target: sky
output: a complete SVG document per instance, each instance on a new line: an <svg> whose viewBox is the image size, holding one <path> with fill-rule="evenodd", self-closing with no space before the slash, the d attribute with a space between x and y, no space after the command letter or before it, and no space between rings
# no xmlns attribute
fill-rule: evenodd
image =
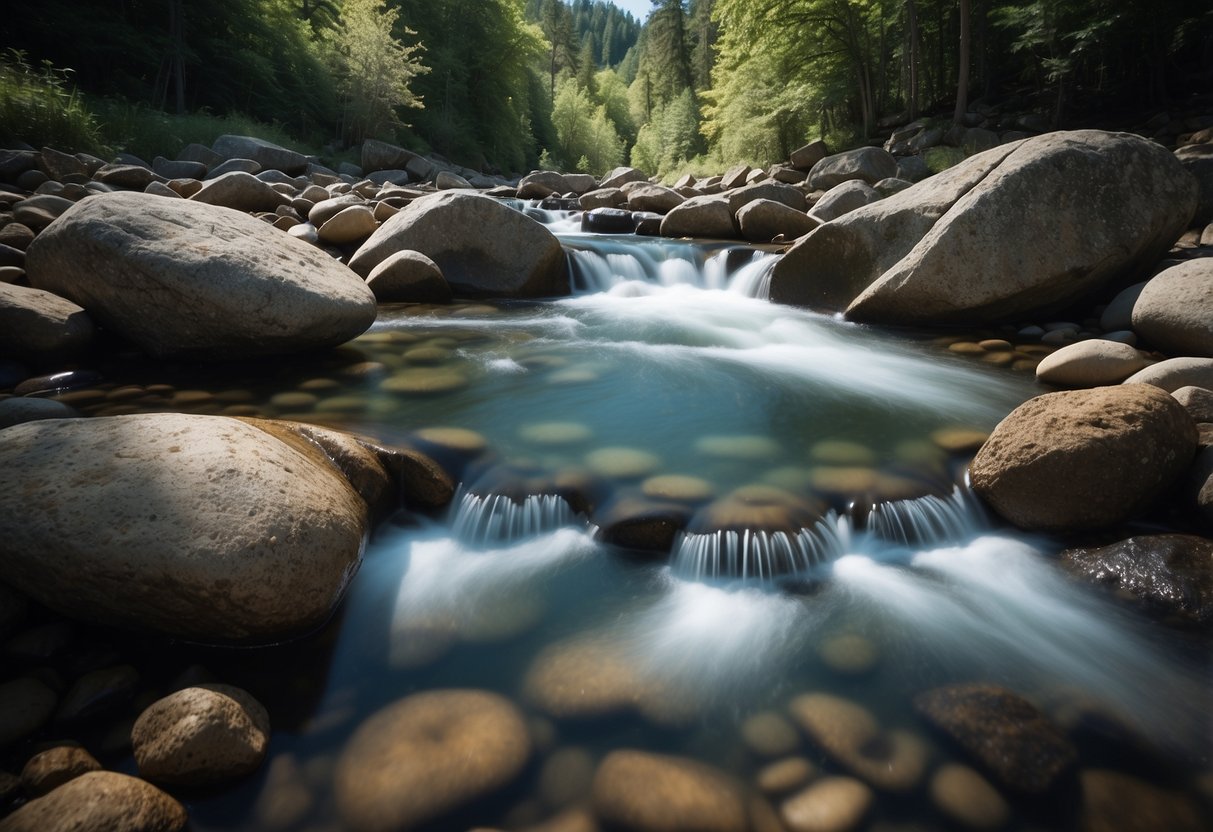
<svg viewBox="0 0 1213 832"><path fill-rule="evenodd" d="M610 0L613 4L630 13L642 23L652 8L652 0Z"/></svg>

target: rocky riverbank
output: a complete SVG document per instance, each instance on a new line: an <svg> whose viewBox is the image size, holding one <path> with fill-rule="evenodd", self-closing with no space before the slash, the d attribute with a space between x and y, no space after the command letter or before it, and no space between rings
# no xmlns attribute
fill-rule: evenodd
<svg viewBox="0 0 1213 832"><path fill-rule="evenodd" d="M309 637L337 611L375 525L401 505L421 514L450 504L466 461L487 450L476 435L438 433L392 446L315 425L259 419L240 409L214 416L164 412L79 419L63 389L88 389L90 356L133 349L159 362L239 363L329 350L367 331L380 303L564 296L570 289L568 266L556 237L502 199L536 199L553 208L580 209L585 230L788 244L772 274L771 298L886 326L1000 328L1005 338L952 340L952 352L1036 361L1015 347L1033 341L1055 350L1034 369L1040 382L1060 388L1013 411L976 453L972 487L1005 522L1075 546L1061 560L1078 578L1110 586L1159 618L1207 637L1213 587L1213 285L1213 144L1170 151L1136 136L1081 130L1001 143L934 177L877 147L833 155L817 143L767 172L739 166L718 177L663 187L632 168L597 178L538 171L514 183L481 178L381 143L366 143L359 176L326 170L299 154L236 136L162 160L110 162L52 151L0 151L0 352L0 504L0 630L9 664L0 679L0 815L0 830L88 828L183 829L187 788L228 783L261 767L275 714L245 692L194 670L152 682L123 650L78 635L78 628L127 629L143 639L262 645ZM835 778L771 771L770 801L720 772L687 760L625 749L607 756L585 779L588 798L567 822L577 828L820 828L855 829L878 791L919 789L927 778L919 746L851 704L806 695L790 701L788 754L807 742L847 772ZM336 766L337 803L352 829L409 828L442 818L514 781L535 756L534 731L514 704L480 691L436 691L405 698L363 724ZM966 749L973 767L936 770L929 789L944 813L966 828L998 828L1006 795L1056 794L1080 782L1094 828L1114 828L1118 800L1145 807L1174 829L1199 828L1201 809L1185 797L1171 803L1133 777L1079 766L1073 744L1033 705L1009 690L970 686L927 691L914 702L926 722ZM691 510L639 515L615 504L601 519L605 540L665 556L676 533L696 522ZM763 491L718 500L713 517L776 516L779 530L812 525L825 509ZM526 681L532 705L554 719L586 706L545 654ZM594 696L677 723L668 701L655 702L596 667ZM109 761L132 752L141 779L106 771L89 752L58 739L78 731ZM592 484L550 483L580 510L593 507Z"/></svg>

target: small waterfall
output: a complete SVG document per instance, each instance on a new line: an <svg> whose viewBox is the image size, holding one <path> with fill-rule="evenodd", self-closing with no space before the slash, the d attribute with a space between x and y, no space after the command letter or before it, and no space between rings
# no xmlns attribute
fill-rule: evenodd
<svg viewBox="0 0 1213 832"><path fill-rule="evenodd" d="M723 530L706 534L684 534L675 545L673 568L674 574L693 579L732 577L766 580L806 572L843 554L846 549L846 534L839 528L838 517L831 512L811 528L802 529L794 535L782 532Z"/></svg>
<svg viewBox="0 0 1213 832"><path fill-rule="evenodd" d="M627 282L640 282L663 286L687 285L710 290L728 289L746 294L753 294L747 290L735 287L744 274L773 258L769 253L736 247L712 248L683 241L656 239L631 239L625 242L614 238L583 235L564 236L575 290L584 293L606 292ZM742 282L747 285L762 278L746 278ZM738 267L738 260L745 261Z"/></svg>
<svg viewBox="0 0 1213 832"><path fill-rule="evenodd" d="M505 495L481 495L466 493L457 504L452 522L453 534L457 539L474 544L489 544L515 541L539 535L584 522L561 496L546 494L528 496L520 503Z"/></svg>
<svg viewBox="0 0 1213 832"><path fill-rule="evenodd" d="M728 291L763 300L770 300L770 285L773 268L780 258L765 252L755 251L753 260L735 272L728 282Z"/></svg>
<svg viewBox="0 0 1213 832"><path fill-rule="evenodd" d="M576 214L579 218L580 212L567 210L553 210L542 208L539 200L501 199L502 203L513 209L550 228L554 232L572 232L580 229L580 221L572 219Z"/></svg>
<svg viewBox="0 0 1213 832"><path fill-rule="evenodd" d="M972 537L988 527L987 517L981 504L969 489L957 486L950 495L943 497L931 495L913 499L880 503L874 506L867 518L866 529L872 536L880 540L902 545L954 542Z"/></svg>

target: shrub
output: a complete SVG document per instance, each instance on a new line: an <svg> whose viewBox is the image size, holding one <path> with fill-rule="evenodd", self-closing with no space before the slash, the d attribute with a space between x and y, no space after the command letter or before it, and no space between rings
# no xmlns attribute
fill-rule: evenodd
<svg viewBox="0 0 1213 832"><path fill-rule="evenodd" d="M49 146L68 152L85 152L105 157L110 151L103 140L97 119L85 105L71 80L72 71L44 62L38 67L31 66L22 52L10 49L0 55L0 140L5 143L24 142L35 147Z"/></svg>

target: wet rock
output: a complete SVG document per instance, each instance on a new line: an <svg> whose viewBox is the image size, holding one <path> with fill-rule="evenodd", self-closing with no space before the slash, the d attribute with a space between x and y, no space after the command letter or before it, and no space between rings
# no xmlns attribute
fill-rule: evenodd
<svg viewBox="0 0 1213 832"><path fill-rule="evenodd" d="M1152 365L1136 373L1125 380L1123 384L1149 384L1170 392L1186 386L1195 386L1213 389L1213 359L1197 357L1182 357L1165 360Z"/></svg>
<svg viewBox="0 0 1213 832"><path fill-rule="evenodd" d="M800 738L795 726L780 714L768 711L755 714L745 719L740 726L741 735L747 749L758 756L767 757L780 757L790 754L800 747Z"/></svg>
<svg viewBox="0 0 1213 832"><path fill-rule="evenodd" d="M108 832L178 832L186 827L187 817L184 807L168 795L142 780L113 772L98 771L83 774L36 800L29 802L0 822L2 832L79 832L83 830L104 830Z"/></svg>
<svg viewBox="0 0 1213 832"><path fill-rule="evenodd" d="M113 712L130 701L134 694L140 679L138 671L132 665L118 665L86 673L77 680L63 697L55 716L57 722L72 723Z"/></svg>
<svg viewBox="0 0 1213 832"><path fill-rule="evenodd" d="M268 434L235 420L220 417L157 414L139 416L35 422L8 428L0 448L0 542L4 580L33 598L80 620L135 627L198 640L279 640L304 633L322 623L335 607L360 559L366 520L366 506L336 469L321 466Z"/></svg>
<svg viewBox="0 0 1213 832"><path fill-rule="evenodd" d="M546 648L531 663L524 678L523 687L525 699L554 719L591 719L636 712L662 723L676 704L669 702L668 691L650 679L644 678L625 652L615 645L590 637L561 642Z"/></svg>
<svg viewBox="0 0 1213 832"><path fill-rule="evenodd" d="M292 174L298 173L304 170L308 163L307 158L302 154L258 138L225 134L217 138L212 145L213 152L225 159L247 159L255 161L261 168L277 170Z"/></svg>
<svg viewBox="0 0 1213 832"><path fill-rule="evenodd" d="M55 358L79 353L90 345L94 332L92 320L83 308L57 295L37 289L0 283L0 353L19 358Z"/></svg>
<svg viewBox="0 0 1213 832"><path fill-rule="evenodd" d="M83 747L64 745L48 749L37 754L28 760L22 770L20 778L22 787L27 797L34 798L40 797L69 781L89 772L102 770L102 765Z"/></svg>
<svg viewBox="0 0 1213 832"><path fill-rule="evenodd" d="M585 212L582 216L582 231L611 234L631 234L635 229L635 222L633 212L622 208L610 207L596 207Z"/></svg>
<svg viewBox="0 0 1213 832"><path fill-rule="evenodd" d="M1169 832L1196 832L1207 828L1207 817L1202 817L1202 810L1186 795L1153 785L1126 774L1109 770L1084 770L1080 776L1082 795L1081 832L1154 832L1165 829Z"/></svg>
<svg viewBox="0 0 1213 832"><path fill-rule="evenodd" d="M820 747L849 770L877 788L894 792L908 792L917 786L925 773L927 754L926 745L912 734L901 730L882 731L874 716L857 703L828 694L806 694L794 698L788 706L792 716L804 732Z"/></svg>
<svg viewBox="0 0 1213 832"><path fill-rule="evenodd" d="M758 199L746 204L737 212L736 219L744 239L756 242L769 242L777 238L790 241L811 232L820 223L817 219L801 211L770 199Z"/></svg>
<svg viewBox="0 0 1213 832"><path fill-rule="evenodd" d="M599 539L605 543L633 551L664 555L670 552L679 533L686 528L691 516L691 509L687 505L658 498L646 500L622 495L610 501L595 512L594 521L599 528Z"/></svg>
<svg viewBox="0 0 1213 832"><path fill-rule="evenodd" d="M719 196L702 196L690 198L669 212L660 222L660 234L664 237L681 237L717 239L734 239L737 233L734 223L734 213L730 208L726 198Z"/></svg>
<svg viewBox="0 0 1213 832"><path fill-rule="evenodd" d="M587 467L593 474L614 479L637 479L647 475L660 466L661 462L660 458L648 452L637 449L624 447L606 447L593 451L586 456L585 461Z"/></svg>
<svg viewBox="0 0 1213 832"><path fill-rule="evenodd" d="M953 740L1004 787L1014 792L1030 795L1040 795L1050 791L1072 772L1077 761L1077 751L1060 730L1031 703L1009 690L986 684L959 684L923 692L914 698L914 707L922 717Z"/></svg>
<svg viewBox="0 0 1213 832"><path fill-rule="evenodd" d="M141 713L133 727L131 737L134 755L141 776L155 782L188 786L213 785L250 774L261 765L268 747L270 728L269 717L264 707L246 691L229 685L210 684L183 689L157 701Z"/></svg>
<svg viewBox="0 0 1213 832"><path fill-rule="evenodd" d="M265 783L253 807L253 816L258 829L277 831L297 827L314 809L315 798L298 761L291 754L278 754L268 765Z"/></svg>
<svg viewBox="0 0 1213 832"><path fill-rule="evenodd" d="M826 777L815 782L802 791L785 800L780 808L780 815L789 832L846 832L857 828L875 800L871 789L861 781L846 777Z"/></svg>
<svg viewBox="0 0 1213 832"><path fill-rule="evenodd" d="M520 774L531 755L531 743L522 714L510 702L493 693L474 690L437 690L411 695L377 712L360 726L341 753L335 775L336 800L342 820L353 832L372 832L410 829L431 823L506 786Z"/></svg>
<svg viewBox="0 0 1213 832"><path fill-rule="evenodd" d="M896 177L898 173L897 161L892 155L882 149L870 147L863 147L822 158L811 168L808 181L812 189L827 191L839 184L851 180L861 180L870 185L887 178Z"/></svg>
<svg viewBox="0 0 1213 832"><path fill-rule="evenodd" d="M839 675L850 676L864 675L874 669L879 660L879 653L875 645L869 639L857 634L841 634L823 640L818 650L819 656L825 665Z"/></svg>
<svg viewBox="0 0 1213 832"><path fill-rule="evenodd" d="M870 185L860 180L849 180L833 187L819 200L814 205L808 214L820 223L831 221L861 207L879 201L881 195Z"/></svg>
<svg viewBox="0 0 1213 832"><path fill-rule="evenodd" d="M1036 377L1039 382L1065 387L1086 388L1120 383L1130 376L1153 363L1145 354L1129 345L1103 339L1091 339L1066 346L1047 356L1036 367Z"/></svg>
<svg viewBox="0 0 1213 832"><path fill-rule="evenodd" d="M1010 814L1008 804L998 792L977 772L967 767L954 764L947 764L939 768L932 777L929 788L932 800L941 813L965 829L974 830L996 830L1006 825Z"/></svg>
<svg viewBox="0 0 1213 832"><path fill-rule="evenodd" d="M23 677L0 684L0 748L25 737L37 730L48 720L55 710L57 699L55 692L42 682L33 678Z"/></svg>
<svg viewBox="0 0 1213 832"><path fill-rule="evenodd" d="M1149 385L1127 383L1119 386L1046 394L1030 400L1011 413L995 429L969 467L973 490L991 505L997 513L1020 528L1044 531L1059 531L1102 528L1126 520L1145 510L1187 469L1196 452L1197 432L1190 416L1172 397Z"/></svg>
<svg viewBox="0 0 1213 832"><path fill-rule="evenodd" d="M682 475L658 475L644 480L641 485L642 492L645 496L660 500L670 500L693 503L709 499L715 494L715 486L708 481L698 477Z"/></svg>
<svg viewBox="0 0 1213 832"><path fill-rule="evenodd" d="M554 236L542 225L493 199L461 191L448 191L417 199L383 224L353 255L349 265L359 274L367 275L388 256L405 249L422 252L437 264L455 295L463 297L539 297L568 295L569 287L564 251Z"/></svg>
<svg viewBox="0 0 1213 832"><path fill-rule="evenodd" d="M379 263L368 275L367 282L380 303L400 302L446 304L451 302L451 290L436 263L424 254L410 250L403 250L391 255Z"/></svg>
<svg viewBox="0 0 1213 832"><path fill-rule="evenodd" d="M170 201L143 194L115 193L84 199L39 237L26 256L30 283L80 304L98 322L129 339L153 356L199 359L229 359L335 346L364 332L373 322L376 310L373 293L355 275L317 249L278 232L263 222L222 208L186 201Z"/></svg>
<svg viewBox="0 0 1213 832"><path fill-rule="evenodd" d="M756 786L764 793L770 795L784 794L800 788L816 777L818 773L816 766L804 757L788 757L766 765L760 769L755 780Z"/></svg>
<svg viewBox="0 0 1213 832"><path fill-rule="evenodd" d="M685 829L703 832L743 832L749 828L747 808L740 788L733 780L714 768L692 760L628 749L614 751L604 759L594 777L592 800L595 813L606 826L634 832L680 832Z"/></svg>
<svg viewBox="0 0 1213 832"><path fill-rule="evenodd" d="M1138 535L1101 548L1069 549L1060 554L1060 564L1071 574L1083 580L1101 585L1123 596L1130 596L1151 612L1207 627L1213 625L1213 541L1190 534Z"/></svg>
<svg viewBox="0 0 1213 832"><path fill-rule="evenodd" d="M687 528L692 533L711 533L722 530L735 531L764 531L769 533L782 532L794 537L801 529L812 527L825 513L825 506L819 502L797 496L773 486L752 485L739 488L706 506L697 512Z"/></svg>
<svg viewBox="0 0 1213 832"><path fill-rule="evenodd" d="M1172 355L1213 357L1213 258L1197 258L1161 271L1145 285L1132 309L1132 329L1150 345Z"/></svg>

